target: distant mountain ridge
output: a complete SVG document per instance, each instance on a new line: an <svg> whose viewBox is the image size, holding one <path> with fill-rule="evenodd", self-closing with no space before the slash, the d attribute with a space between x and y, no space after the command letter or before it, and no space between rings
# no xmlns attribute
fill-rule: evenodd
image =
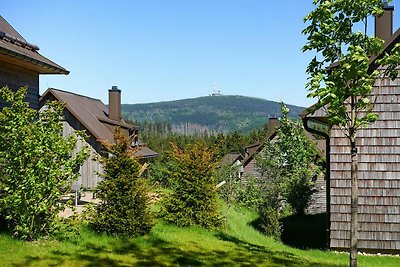
<svg viewBox="0 0 400 267"><path fill-rule="evenodd" d="M141 122L145 121L170 123L173 131L187 134L209 132L224 132L224 133L236 131L243 132L248 132L254 129L261 128L264 124L268 122L268 118L281 117L281 108L280 103L259 98L234 95L222 95L220 96L209 96L172 101L143 104L122 104L123 117L132 121L136 121ZM288 104L290 110L289 116L297 119L299 115L305 108Z"/></svg>

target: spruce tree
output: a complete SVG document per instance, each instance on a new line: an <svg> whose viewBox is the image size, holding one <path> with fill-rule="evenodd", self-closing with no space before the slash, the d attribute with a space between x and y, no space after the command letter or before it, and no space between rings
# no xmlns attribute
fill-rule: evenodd
<svg viewBox="0 0 400 267"><path fill-rule="evenodd" d="M166 198L164 205L164 219L168 222L173 223L179 226L186 226L199 225L208 228L216 227L219 223L220 217L218 203L218 196L215 185L214 173L217 165L214 161L213 151L200 144L196 144L192 147L184 150L173 144L173 151L171 155L175 161L177 166L176 171L171 175L174 181L175 187L173 192L170 196Z"/></svg>
<svg viewBox="0 0 400 267"><path fill-rule="evenodd" d="M97 231L115 235L137 236L145 234L149 232L152 226L152 217L148 208L149 204L149 199L147 191L147 187L144 179L139 177L142 167L138 160L134 155L135 149L131 148L131 139L126 137L121 133L118 127L114 134L115 144L103 142L104 146L110 155L101 158L104 170L103 179L98 186L98 193L97 194L101 201L95 208L95 213L93 218L92 225Z"/></svg>

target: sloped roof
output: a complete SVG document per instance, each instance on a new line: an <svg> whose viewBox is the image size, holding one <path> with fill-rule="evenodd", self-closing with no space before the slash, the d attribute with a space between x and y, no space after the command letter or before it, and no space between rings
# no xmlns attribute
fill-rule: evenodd
<svg viewBox="0 0 400 267"><path fill-rule="evenodd" d="M256 155L262 151L266 144L268 142L272 140L277 136L277 132L276 131L279 126L280 126L280 122L275 119L270 119L269 123L267 140L266 140L260 144L257 144L249 146L253 148L247 157L246 156L243 162L243 166L246 166L255 156ZM311 141L315 143L317 150L318 156L321 157L325 157L326 155L326 140L322 139L323 140L318 140L311 134L305 130L304 131L304 132L307 138Z"/></svg>
<svg viewBox="0 0 400 267"><path fill-rule="evenodd" d="M119 126L125 129L137 129L137 127L133 125L109 119L108 114L108 108L101 100L77 94L49 87L40 99L40 106L43 106L52 96L59 101L65 103L67 109L87 130L91 134L98 140L106 140L113 143L114 139L113 132L105 125ZM136 154L137 156L147 158L157 156L158 154L146 146L140 146Z"/></svg>
<svg viewBox="0 0 400 267"><path fill-rule="evenodd" d="M0 60L25 67L26 68L34 70L41 74L69 74L69 71L38 53L39 48L35 45L28 43L0 14Z"/></svg>
<svg viewBox="0 0 400 267"><path fill-rule="evenodd" d="M228 153L221 159L220 164L222 166L232 165L233 164L238 160L240 161L243 160L243 156L241 154L237 153Z"/></svg>

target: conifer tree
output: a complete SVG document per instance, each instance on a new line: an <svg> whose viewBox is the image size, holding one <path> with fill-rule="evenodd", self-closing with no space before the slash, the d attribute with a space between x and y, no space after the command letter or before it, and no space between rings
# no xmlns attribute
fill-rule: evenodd
<svg viewBox="0 0 400 267"><path fill-rule="evenodd" d="M98 231L114 235L120 235L133 236L142 235L149 232L152 226L152 217L149 208L149 198L146 184L143 178L139 177L141 173L142 166L134 155L135 149L131 148L131 138L127 138L121 133L119 128L116 128L114 135L115 143L102 142L110 156L105 156L100 159L103 164L103 179L99 184L97 190L97 194L101 201L95 208L95 212L92 222L92 226Z"/></svg>
<svg viewBox="0 0 400 267"><path fill-rule="evenodd" d="M164 217L166 221L182 226L186 226L199 225L208 228L213 228L219 224L218 196L215 185L214 173L217 165L214 161L213 152L202 144L196 144L191 148L184 150L174 145L172 155L176 163L176 171L172 174L175 185L174 191L166 200L164 204Z"/></svg>

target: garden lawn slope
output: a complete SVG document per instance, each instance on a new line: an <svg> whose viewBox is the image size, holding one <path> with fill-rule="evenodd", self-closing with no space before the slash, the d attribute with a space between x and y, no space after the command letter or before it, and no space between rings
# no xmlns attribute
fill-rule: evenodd
<svg viewBox="0 0 400 267"><path fill-rule="evenodd" d="M104 236L97 236L83 227L80 237L72 241L43 241L31 243L14 240L4 235L0 235L0 250L1 266L348 266L348 254L338 254L330 252L311 250L306 251L288 247L261 234L249 225L256 218L256 214L244 209L231 209L225 212L227 219L224 231L208 231L197 227L181 228L159 222L147 236L134 239L115 238ZM400 266L400 257L359 256L359 266Z"/></svg>

